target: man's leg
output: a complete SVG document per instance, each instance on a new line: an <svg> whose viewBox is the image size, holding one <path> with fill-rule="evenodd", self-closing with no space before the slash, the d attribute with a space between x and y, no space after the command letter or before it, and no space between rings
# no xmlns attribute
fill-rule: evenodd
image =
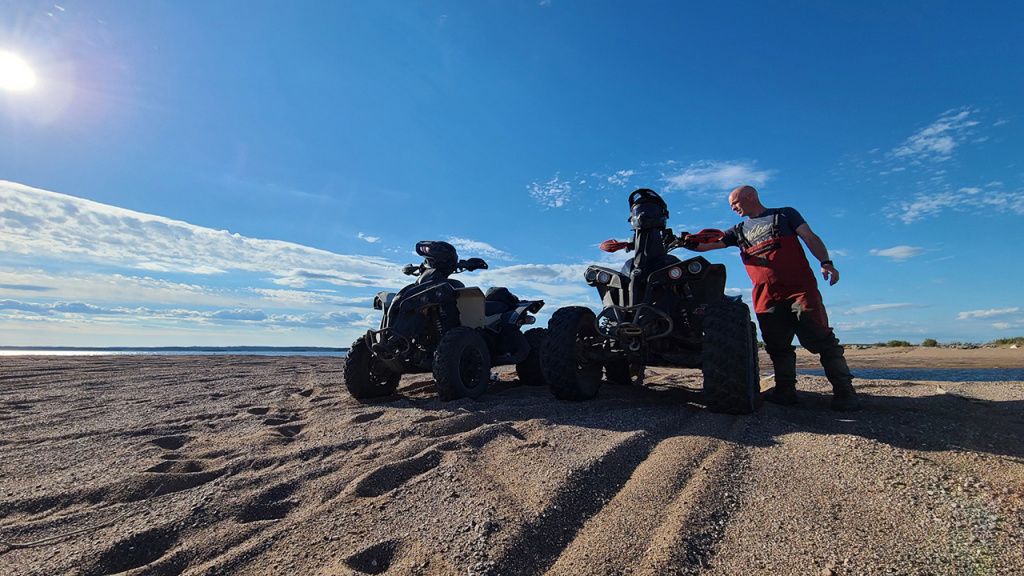
<svg viewBox="0 0 1024 576"><path fill-rule="evenodd" d="M798 400L796 393L796 361L795 348L792 344L795 328L796 317L792 313L789 305L784 303L770 308L765 312L756 313L765 345L765 349L773 363L775 386L765 397L766 401L786 405L796 404Z"/></svg>
<svg viewBox="0 0 1024 576"><path fill-rule="evenodd" d="M860 409L860 404L852 384L853 378L844 356L844 349L828 324L827 315L819 293L813 292L799 298L793 303L793 310L797 318L796 333L802 345L809 351L818 355L826 376L833 388L832 409L839 411L850 411Z"/></svg>

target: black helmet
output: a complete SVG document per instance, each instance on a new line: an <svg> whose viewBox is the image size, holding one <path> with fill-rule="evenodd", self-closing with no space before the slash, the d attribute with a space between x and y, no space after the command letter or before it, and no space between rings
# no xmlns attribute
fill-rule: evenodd
<svg viewBox="0 0 1024 576"><path fill-rule="evenodd" d="M458 256L455 248L451 244L441 241L421 241L416 244L416 253L425 258L428 267L448 273L455 270L458 262Z"/></svg>
<svg viewBox="0 0 1024 576"><path fill-rule="evenodd" d="M653 190L642 188L634 191L629 195L630 213L630 223L634 230L651 229L659 228L664 230L669 215L667 205L663 199Z"/></svg>

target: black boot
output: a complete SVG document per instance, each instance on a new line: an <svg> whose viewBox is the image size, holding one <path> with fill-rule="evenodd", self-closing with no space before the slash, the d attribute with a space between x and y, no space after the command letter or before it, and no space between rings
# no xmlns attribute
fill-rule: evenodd
<svg viewBox="0 0 1024 576"><path fill-rule="evenodd" d="M831 401L831 409L835 411L847 412L860 410L862 406L854 388L851 383L846 383L837 385L833 383L833 397Z"/></svg>
<svg viewBox="0 0 1024 576"><path fill-rule="evenodd" d="M799 403L799 399L796 392L795 383L775 383L777 385L765 394L764 399L769 402L780 405L794 405Z"/></svg>

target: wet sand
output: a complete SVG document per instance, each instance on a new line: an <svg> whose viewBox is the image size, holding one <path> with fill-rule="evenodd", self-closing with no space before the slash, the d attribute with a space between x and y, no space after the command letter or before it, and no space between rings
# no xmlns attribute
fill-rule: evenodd
<svg viewBox="0 0 1024 576"><path fill-rule="evenodd" d="M507 369L482 401L439 402L429 375L406 375L396 396L362 404L349 397L341 382L341 360L335 358L215 356L4 357L0 375L0 574L261 574L876 574L1018 574L1024 567L1024 382L964 383L857 381L867 409L852 416L830 412L825 380L801 375L802 406L787 408L768 405L751 417L710 414L700 403L698 371L651 369L644 389L604 385L597 400L580 403L556 402L546 389L521 385ZM980 366L989 361L973 350L849 350L852 366L896 366L905 361ZM1000 367L1011 367L1009 351L996 353Z"/></svg>

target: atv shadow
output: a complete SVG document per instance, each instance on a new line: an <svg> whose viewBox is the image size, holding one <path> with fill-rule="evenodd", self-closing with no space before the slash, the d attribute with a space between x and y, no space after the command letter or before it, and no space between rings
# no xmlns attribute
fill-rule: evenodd
<svg viewBox="0 0 1024 576"><path fill-rule="evenodd" d="M478 400L463 399L442 403L432 393L432 381L427 374L400 386L400 393L371 403L394 408L413 408L430 411L474 413L482 423L544 421L556 424L623 432L641 431L656 439L698 433L749 446L770 446L777 443L776 438L796 431L825 435L854 435L904 449L927 451L965 451L996 455L1024 463L1024 400L993 401L973 397L964 392L952 393L936 388L933 394L915 396L899 395L900 389L912 386L934 387L934 383L897 382L859 386L863 410L850 413L833 412L829 407L831 395L824 377L802 376L799 384L801 403L795 406L781 406L765 403L756 413L743 416L710 413L704 406L698 374L664 378L652 384L639 387L603 384L597 398L582 403L556 400L545 387L523 385L513 378L493 382L487 393ZM740 434L735 426L693 426L690 420L748 420ZM962 384L950 383L949 388L963 388ZM731 430L716 437L715 430ZM401 395L408 390L416 395Z"/></svg>

